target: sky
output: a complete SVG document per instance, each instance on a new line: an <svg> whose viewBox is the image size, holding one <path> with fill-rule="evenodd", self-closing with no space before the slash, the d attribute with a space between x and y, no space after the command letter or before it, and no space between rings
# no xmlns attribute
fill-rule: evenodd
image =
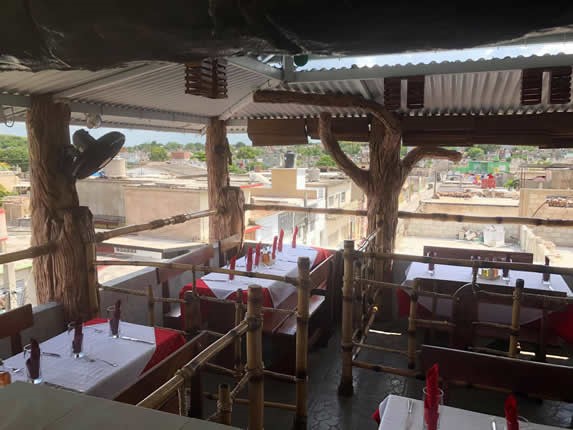
<svg viewBox="0 0 573 430"><path fill-rule="evenodd" d="M307 70L317 68L338 68L355 66L362 67L370 67L378 65L388 65L409 64L450 61L464 61L470 59L486 59L563 53L568 54L573 54L573 42L566 42L562 43L553 43L479 48L470 49L413 53L372 56L336 58L324 58L312 59L304 66L296 70ZM181 133L141 130L109 128L90 129L90 133L96 138L110 131L120 131L126 135L126 146L132 146L155 140L160 143L177 142L184 144L191 142L205 142L205 136L194 133ZM0 124L0 134L26 136L26 128L24 123L15 123L11 128ZM241 141L247 144L252 143L246 134L229 133L228 138L231 145ZM71 126L69 131L72 133L83 127Z"/></svg>

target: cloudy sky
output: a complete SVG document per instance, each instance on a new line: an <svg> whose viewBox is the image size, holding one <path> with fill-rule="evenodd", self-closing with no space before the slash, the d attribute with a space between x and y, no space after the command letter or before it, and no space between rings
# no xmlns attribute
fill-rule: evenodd
<svg viewBox="0 0 573 430"><path fill-rule="evenodd" d="M414 64L421 63L451 61L463 61L471 59L486 59L564 53L573 55L573 42L559 43L479 48L461 50L441 51L373 56L319 59L313 59L299 70L306 70L316 68L338 68L356 66L360 67L382 65ZM180 133L123 129L112 129L123 132L126 136L126 147L154 140L161 143L174 142L186 143L193 142L205 142L205 136L192 133ZM26 129L24 123L15 123L11 128L0 124L0 134L26 136ZM229 140L231 144L241 141L251 144L246 134L229 134ZM96 138L112 130L107 128L92 129L90 133ZM82 127L71 126L71 133Z"/></svg>

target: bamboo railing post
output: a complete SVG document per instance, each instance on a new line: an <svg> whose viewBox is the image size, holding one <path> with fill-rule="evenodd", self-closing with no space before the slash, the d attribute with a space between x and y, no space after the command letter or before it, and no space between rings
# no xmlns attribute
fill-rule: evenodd
<svg viewBox="0 0 573 430"><path fill-rule="evenodd" d="M415 279L412 292L410 296L410 305L408 323L408 346L407 348L408 366L409 369L414 369L416 362L416 323L417 307L419 284L419 280Z"/></svg>
<svg viewBox="0 0 573 430"><path fill-rule="evenodd" d="M520 320L521 300L523 292L524 286L524 279L517 279L513 295L512 315L511 322L511 326L509 348L509 357L516 358L518 354L518 341L520 326Z"/></svg>
<svg viewBox="0 0 573 430"><path fill-rule="evenodd" d="M247 340L247 371L249 375L249 384L248 388L249 404L249 413L248 426L249 430L263 430L264 404L264 380L262 356L262 305L263 301L262 290L260 286L253 285L248 287L248 302L246 319L248 323Z"/></svg>
<svg viewBox="0 0 573 430"><path fill-rule="evenodd" d="M308 375L307 371L308 363L308 342L309 320L310 282L310 261L308 257L298 257L298 272L299 280L297 300L297 320L296 343L296 412L294 424L294 429L307 429L307 394Z"/></svg>
<svg viewBox="0 0 573 430"><path fill-rule="evenodd" d="M184 307L185 311L184 320L184 330L190 338L196 335L200 331L201 327L200 300L199 296L193 291L188 290L184 294L184 299L185 303Z"/></svg>
<svg viewBox="0 0 573 430"><path fill-rule="evenodd" d="M93 318L99 314L99 302L98 285L97 268L94 263L97 258L96 245L93 241L85 244L85 250L87 270L88 290L89 297L90 313Z"/></svg>
<svg viewBox="0 0 573 430"><path fill-rule="evenodd" d="M341 341L342 355L342 367L341 380L338 389L339 395L348 396L353 396L352 369L353 331L353 278L354 256L354 240L344 240L344 268L343 289L342 293L343 297L342 312L342 337Z"/></svg>
<svg viewBox="0 0 573 430"><path fill-rule="evenodd" d="M217 414L219 419L219 423L226 425L231 425L232 403L231 401L229 385L227 384L220 384L218 387Z"/></svg>
<svg viewBox="0 0 573 430"><path fill-rule="evenodd" d="M238 337L235 341L234 348L234 368L237 375L240 375L242 371L242 338ZM243 290L239 288L236 293L235 310L235 327L242 321L244 317L243 306Z"/></svg>
<svg viewBox="0 0 573 430"><path fill-rule="evenodd" d="M150 326L153 327L155 326L155 303L154 298L153 289L151 285L148 285L147 289L147 293L148 301L147 299L148 315L148 321Z"/></svg>

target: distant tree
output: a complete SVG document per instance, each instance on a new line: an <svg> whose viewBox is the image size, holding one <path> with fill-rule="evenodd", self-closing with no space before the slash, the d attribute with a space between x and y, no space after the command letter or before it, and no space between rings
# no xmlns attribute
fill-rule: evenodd
<svg viewBox="0 0 573 430"><path fill-rule="evenodd" d="M247 146L244 142L240 141L238 142L233 146L238 149L243 147Z"/></svg>
<svg viewBox="0 0 573 430"><path fill-rule="evenodd" d="M476 147L469 147L465 152L466 154L470 159L475 160L481 159L485 156L485 152L482 148Z"/></svg>
<svg viewBox="0 0 573 430"><path fill-rule="evenodd" d="M179 151L183 149L183 145L181 143L175 142L169 142L163 146L168 151Z"/></svg>
<svg viewBox="0 0 573 430"><path fill-rule="evenodd" d="M236 153L236 158L242 160L253 160L260 156L262 152L260 148L255 148L251 146L245 146L239 148Z"/></svg>
<svg viewBox="0 0 573 430"><path fill-rule="evenodd" d="M246 170L241 168L236 165L233 164L229 166L229 172L231 173L238 174L242 174L246 173Z"/></svg>
<svg viewBox="0 0 573 430"><path fill-rule="evenodd" d="M199 161L203 161L202 162L206 161L206 156L205 151L197 151L192 154L192 156L193 158Z"/></svg>
<svg viewBox="0 0 573 430"><path fill-rule="evenodd" d="M169 157L168 151L162 146L152 146L149 152L149 159L152 161L164 161L168 159Z"/></svg>
<svg viewBox="0 0 573 430"><path fill-rule="evenodd" d="M0 184L0 199L2 199L7 196L10 195L12 195L12 193L7 190L4 186Z"/></svg>
<svg viewBox="0 0 573 430"><path fill-rule="evenodd" d="M356 156L360 154L362 150L362 145L358 143L352 142L340 142L340 146L341 148L344 152L352 157Z"/></svg>
<svg viewBox="0 0 573 430"><path fill-rule="evenodd" d="M28 144L26 139L18 136L0 135L0 162L12 166L19 166L23 171L27 171L29 166L29 161Z"/></svg>
<svg viewBox="0 0 573 430"><path fill-rule="evenodd" d="M192 152L199 151L204 151L205 149L205 145L199 142L191 142L184 145L184 149Z"/></svg>
<svg viewBox="0 0 573 430"><path fill-rule="evenodd" d="M325 154L320 157L316 163L317 168L318 167L335 167L337 166L333 159L332 159L330 155Z"/></svg>

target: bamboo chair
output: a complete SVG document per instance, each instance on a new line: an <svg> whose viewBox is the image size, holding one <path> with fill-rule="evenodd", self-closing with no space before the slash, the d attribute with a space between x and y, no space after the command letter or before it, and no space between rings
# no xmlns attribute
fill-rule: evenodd
<svg viewBox="0 0 573 430"><path fill-rule="evenodd" d="M32 309L32 306L29 304L24 306L11 310L0 315L0 339L10 337L11 345L11 354L14 355L20 353L23 349L21 335L21 331L22 331L33 326L34 320Z"/></svg>

